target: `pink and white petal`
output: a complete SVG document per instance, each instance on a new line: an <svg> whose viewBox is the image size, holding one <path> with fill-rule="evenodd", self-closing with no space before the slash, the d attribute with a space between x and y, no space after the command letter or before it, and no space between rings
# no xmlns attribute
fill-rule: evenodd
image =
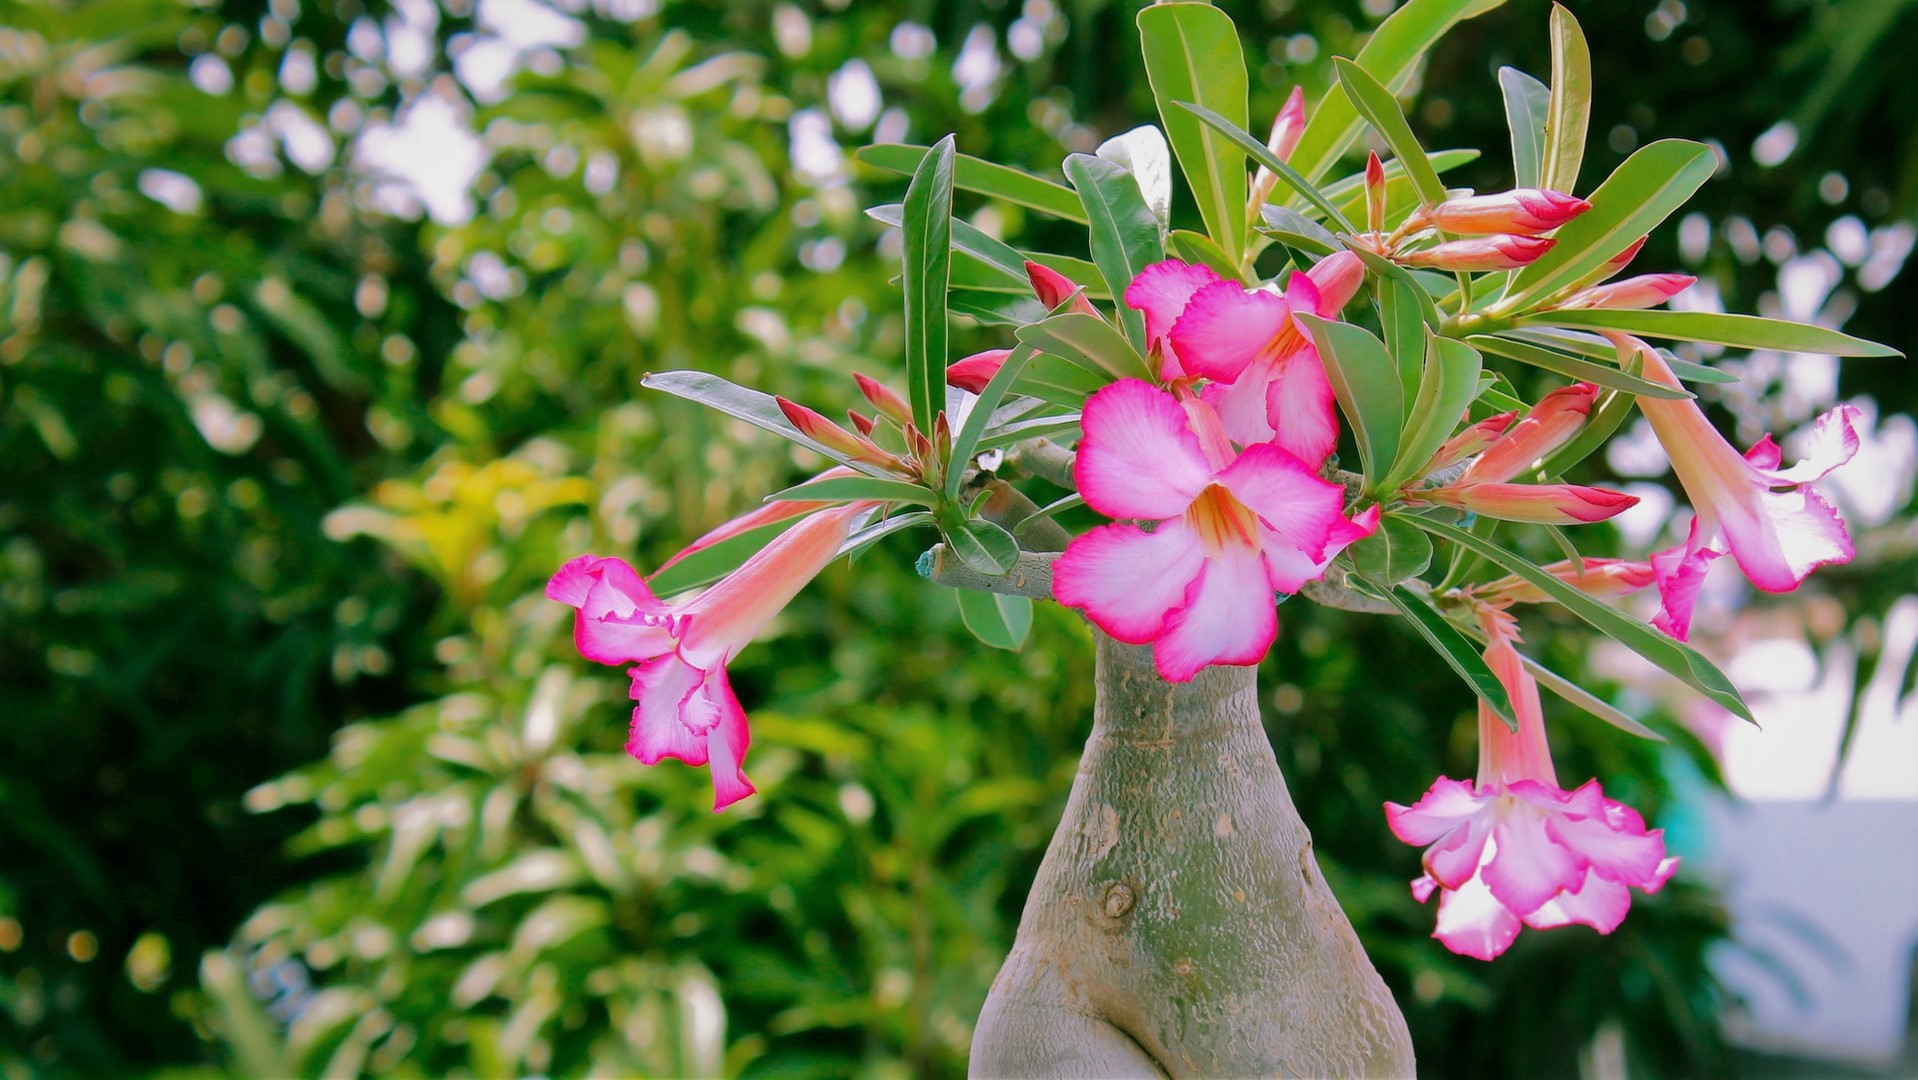
<svg viewBox="0 0 1918 1080"><path fill-rule="evenodd" d="M1317 469L1334 450L1338 439L1338 424L1334 394L1315 349L1308 348L1291 355L1281 363L1277 377L1268 387L1266 401L1267 422L1275 432L1274 442Z"/></svg>
<svg viewBox="0 0 1918 1080"><path fill-rule="evenodd" d="M1081 421L1085 435L1078 450L1074 474L1080 493L1093 509L1110 517L1158 520L1180 516L1209 482L1212 475L1198 441L1188 427L1185 411L1169 393L1137 379L1124 379L1103 388L1088 398Z"/></svg>
<svg viewBox="0 0 1918 1080"><path fill-rule="evenodd" d="M707 739L710 772L715 794L714 812L722 811L731 804L755 793L756 789L744 773L743 764L750 742L750 734L747 718L731 688L724 668L714 668L699 693L711 706L718 718Z"/></svg>
<svg viewBox="0 0 1918 1080"><path fill-rule="evenodd" d="M1576 923L1590 926L1602 934L1609 934L1621 924L1629 911L1631 901L1629 889L1624 885L1590 871L1579 889L1562 893L1524 918L1525 923L1535 929L1549 929Z"/></svg>
<svg viewBox="0 0 1918 1080"><path fill-rule="evenodd" d="M1599 818L1554 817L1547 820L1546 828L1551 837L1584 865L1610 879L1630 885L1644 885L1653 879L1665 855L1662 830L1647 830L1634 812L1628 822L1614 822Z"/></svg>
<svg viewBox="0 0 1918 1080"><path fill-rule="evenodd" d="M1317 564L1324 558L1327 543L1342 525L1349 525L1342 512L1344 487L1319 477L1312 466L1279 446L1266 443L1248 446L1233 464L1217 476L1217 481L1260 517L1266 529ZM1289 588L1282 591L1296 591L1296 582Z"/></svg>
<svg viewBox="0 0 1918 1080"><path fill-rule="evenodd" d="M1204 560L1202 569L1186 591L1184 605L1172 613L1154 647L1155 665L1161 676L1172 682L1187 682L1204 667L1213 664L1251 665L1260 662L1276 637L1276 606L1261 557L1251 549L1228 544L1216 555Z"/></svg>
<svg viewBox="0 0 1918 1080"><path fill-rule="evenodd" d="M1578 887L1584 867L1548 834L1542 815L1528 808L1510 810L1494 830L1496 853L1481 870L1481 878L1504 905L1521 914L1530 913L1565 889Z"/></svg>
<svg viewBox="0 0 1918 1080"><path fill-rule="evenodd" d="M1156 343L1166 336L1183 312L1192 296L1200 289L1221 280L1218 274L1203 265L1192 265L1173 258L1146 266L1128 285L1124 294L1124 303L1143 314L1148 341Z"/></svg>
<svg viewBox="0 0 1918 1080"><path fill-rule="evenodd" d="M706 731L695 732L684 722L682 706L701 686L706 674L670 654L647 661L628 671L633 680L629 693L636 702L626 751L644 764L655 765L668 756L694 766L706 764L708 759Z"/></svg>
<svg viewBox="0 0 1918 1080"><path fill-rule="evenodd" d="M1053 594L1061 604L1083 610L1094 623L1116 639L1133 644L1149 643L1161 634L1168 615L1185 601L1187 589L1199 572L1205 555L1198 538L1179 518L1164 522L1150 534L1129 523L1095 527L1072 541L1054 564Z"/></svg>
<svg viewBox="0 0 1918 1080"><path fill-rule="evenodd" d="M1471 782L1438 777L1425 794L1409 808L1388 801L1385 805L1388 828L1402 842L1416 846L1424 846L1438 841L1479 813L1492 796L1477 794Z"/></svg>
<svg viewBox="0 0 1918 1080"><path fill-rule="evenodd" d="M1792 469L1778 470L1779 458L1777 448L1773 445L1770 465L1761 464L1751 456L1759 451L1755 446L1746 459L1771 473L1771 479L1780 483L1808 483L1822 478L1854 457L1861 446L1857 428L1863 424L1863 411L1853 405L1840 405L1817 418L1812 427L1804 457ZM1771 442L1768 435L1761 445Z"/></svg>
<svg viewBox="0 0 1918 1080"><path fill-rule="evenodd" d="M1242 372L1237 380L1229 383L1211 382L1201 390L1202 401L1216 412L1227 435L1243 446L1270 442L1275 433L1267 420L1267 391L1276 372L1265 358L1260 358Z"/></svg>
<svg viewBox="0 0 1918 1080"><path fill-rule="evenodd" d="M1483 881L1474 877L1460 889L1443 891L1441 897L1434 937L1455 953L1486 961L1492 960L1509 948L1521 928L1520 919L1499 902Z"/></svg>
<svg viewBox="0 0 1918 1080"><path fill-rule="evenodd" d="M1755 487L1746 497L1719 503L1714 508L1720 529L1735 561L1751 582L1765 592L1787 592L1796 588L1811 572L1822 566L1849 562L1856 554L1845 524L1835 509L1814 491L1807 488L1776 492Z"/></svg>
<svg viewBox="0 0 1918 1080"><path fill-rule="evenodd" d="M1248 293L1237 283L1223 280L1204 287L1195 292L1168 335L1186 372L1222 382L1234 382L1255 358L1270 351L1274 339L1279 337L1291 321L1291 307L1282 296L1261 290Z"/></svg>
<svg viewBox="0 0 1918 1080"><path fill-rule="evenodd" d="M1660 598L1660 610L1651 620L1653 626L1678 641L1687 641L1696 600L1711 563L1724 554L1709 544L1700 544L1700 521L1695 517L1686 543L1651 555L1649 559Z"/></svg>

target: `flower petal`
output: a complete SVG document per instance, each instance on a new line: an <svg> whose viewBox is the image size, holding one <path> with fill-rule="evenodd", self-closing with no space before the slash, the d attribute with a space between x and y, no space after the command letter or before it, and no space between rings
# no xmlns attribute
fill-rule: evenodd
<svg viewBox="0 0 1918 1080"><path fill-rule="evenodd" d="M1276 636L1276 606L1263 562L1255 550L1229 544L1216 555L1205 559L1202 570L1186 591L1184 604L1167 619L1165 633L1155 641L1154 662L1161 676L1173 682L1188 682L1200 669L1211 664L1251 665L1260 662Z"/></svg>
<svg viewBox="0 0 1918 1080"><path fill-rule="evenodd" d="M1110 517L1158 520L1180 516L1212 478L1198 441L1188 427L1185 412L1171 395L1138 379L1124 379L1103 388L1087 399L1082 422L1085 435L1077 454L1074 474L1080 493L1092 508Z"/></svg>
<svg viewBox="0 0 1918 1080"><path fill-rule="evenodd" d="M1238 283L1221 280L1196 290L1169 333L1186 373L1232 383L1257 356L1267 352L1276 357L1275 339L1300 337L1292 326L1291 307L1283 297L1267 291L1246 292Z"/></svg>
<svg viewBox="0 0 1918 1080"><path fill-rule="evenodd" d="M1503 953L1514 941L1521 927L1520 919L1502 905L1481 879L1473 878L1460 889L1443 891L1434 936L1454 953L1489 961Z"/></svg>
<svg viewBox="0 0 1918 1080"><path fill-rule="evenodd" d="M1183 603L1188 587L1200 571L1204 552L1195 534L1181 521L1174 518L1148 534L1133 524L1116 524L1097 527L1072 540L1054 566L1053 593L1061 604L1083 610L1089 619L1114 638L1133 644L1144 644L1158 638L1171 611Z"/></svg>

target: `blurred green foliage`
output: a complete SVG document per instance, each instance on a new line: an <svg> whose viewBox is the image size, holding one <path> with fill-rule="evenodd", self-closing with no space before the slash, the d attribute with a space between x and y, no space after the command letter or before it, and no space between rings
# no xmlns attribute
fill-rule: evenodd
<svg viewBox="0 0 1918 1080"><path fill-rule="evenodd" d="M860 211L904 186L880 175L796 171L792 148L805 125L831 124L829 81L863 57L909 139L955 130L964 150L1052 174L1059 157L1150 115L1127 4L606 4L576 10L582 45L529 51L510 95L470 104L451 59L495 39L486 6L13 1L0 24L0 684L0 1071L94 1076L196 1064L238 1073L951 1075L962 1071L971 1022L1007 945L1090 721L1090 640L1077 621L1043 604L1023 653L978 649L951 600L912 577L913 537L899 537L821 579L733 669L754 721L756 799L713 817L701 772L626 759L624 680L573 656L564 611L538 594L551 568L581 550L624 555L645 566L819 464L691 405L638 391L645 371L696 366L827 408L853 403L850 370L887 375L902 344L891 247ZM1709 892L1683 881L1640 904L1617 935L1532 934L1489 967L1444 953L1405 887L1418 857L1385 833L1378 809L1472 763L1470 702L1420 648L1386 626L1293 603L1265 675L1274 743L1332 882L1401 1002L1433 1075L1562 1075L1602 1032L1648 1074L1711 1075L1728 1069L1703 952L1725 929ZM1876 4L1872 32L1838 32L1824 6L1578 5L1599 64L1591 175L1663 134L1722 139L1733 161L1698 209L1815 239L1842 212L1876 226L1912 213L1916 170L1875 151L1866 123L1909 134L1918 102L1870 63L1912 23L1914 4ZM1492 150L1465 182L1500 184L1498 63L1545 72L1544 4L1519 0L1460 29L1433 60L1416 122L1434 143ZM487 156L463 223L390 215L394 181L350 165L359 138L431 98L470 108ZM1255 118L1271 116L1294 80L1316 96L1381 4L1235 4L1252 62ZM1655 816L1664 792L1654 748L1566 710L1554 733L1562 768ZM1749 302L1776 269L1716 241L1707 266L1733 303ZM1865 298L1849 330L1900 344L1909 274ZM1794 106L1808 135L1799 156L1761 170L1743 148ZM1912 395L1889 365L1847 367L1844 386L1908 410ZM1832 587L1859 611L1877 606L1863 565ZM979 82L965 45L983 24L999 69ZM1775 63L1842 83L1800 100ZM965 206L1010 236L1028 228L1016 209ZM1582 662L1570 635L1545 659L1562 672ZM417 64L395 44L415 30L432 46ZM1676 265L1674 241L1659 236L1645 265ZM834 133L847 150L871 134L842 120ZM1002 342L965 330L957 353Z"/></svg>

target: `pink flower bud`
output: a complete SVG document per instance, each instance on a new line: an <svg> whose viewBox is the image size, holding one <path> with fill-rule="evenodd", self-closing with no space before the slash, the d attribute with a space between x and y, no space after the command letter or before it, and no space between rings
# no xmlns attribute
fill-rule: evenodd
<svg viewBox="0 0 1918 1080"><path fill-rule="evenodd" d="M1372 233L1383 233L1387 204L1387 192L1383 164L1376 152L1370 152L1365 171L1365 182L1368 228Z"/></svg>
<svg viewBox="0 0 1918 1080"><path fill-rule="evenodd" d="M1520 268L1540 258L1554 246L1554 240L1514 235L1494 235L1445 242L1428 249L1401 255L1398 260L1406 265L1449 271L1480 272Z"/></svg>
<svg viewBox="0 0 1918 1080"><path fill-rule="evenodd" d="M1322 259L1306 272L1318 290L1320 302L1318 306L1321 312L1331 312L1333 317L1347 305L1358 292L1363 283L1365 272L1364 264L1357 255L1349 251L1338 251Z"/></svg>
<svg viewBox="0 0 1918 1080"><path fill-rule="evenodd" d="M902 424L912 419L910 405L904 398L890 388L865 375L855 372L853 376L862 394L881 414L898 423Z"/></svg>
<svg viewBox="0 0 1918 1080"><path fill-rule="evenodd" d="M1594 286L1574 295L1560 306L1569 309L1585 308L1636 309L1649 308L1665 302L1694 283L1695 276L1673 273L1661 273L1637 276L1613 283Z"/></svg>
<svg viewBox="0 0 1918 1080"><path fill-rule="evenodd" d="M1529 235L1551 230L1590 209L1590 202L1570 195L1542 189L1523 188L1497 194L1449 199L1430 210L1426 217L1431 226L1445 232L1468 235L1512 233Z"/></svg>
<svg viewBox="0 0 1918 1080"><path fill-rule="evenodd" d="M1077 284L1058 272L1032 261L1026 261L1025 266L1032 287L1041 304L1051 311L1069 298L1075 299L1071 310L1085 314L1096 314L1096 310L1084 296Z"/></svg>
<svg viewBox="0 0 1918 1080"><path fill-rule="evenodd" d="M1524 472L1567 441L1583 426L1595 402L1597 387L1587 383L1577 383L1550 392L1520 420L1489 446L1461 477L1461 483L1478 483L1504 481Z"/></svg>
<svg viewBox="0 0 1918 1080"><path fill-rule="evenodd" d="M994 349L975 354L950 365L947 371L947 381L949 385L975 394L982 392L989 381L998 371L1010 354L1011 349Z"/></svg>
<svg viewBox="0 0 1918 1080"><path fill-rule="evenodd" d="M1639 497L1608 489L1566 484L1463 483L1440 488L1420 490L1409 494L1420 501L1452 506L1502 520L1562 525L1585 524L1609 519L1636 504Z"/></svg>

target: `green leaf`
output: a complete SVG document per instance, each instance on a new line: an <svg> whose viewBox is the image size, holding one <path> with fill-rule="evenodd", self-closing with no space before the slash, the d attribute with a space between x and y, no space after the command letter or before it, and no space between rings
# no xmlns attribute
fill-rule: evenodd
<svg viewBox="0 0 1918 1080"><path fill-rule="evenodd" d="M1368 581L1383 588L1423 573L1429 567L1433 553L1431 541L1423 531L1393 515L1383 516L1375 533L1351 545L1352 561L1357 572Z"/></svg>
<svg viewBox="0 0 1918 1080"><path fill-rule="evenodd" d="M1023 344L1011 352L999 369L982 389L954 440L951 460L955 466L947 470L945 492L947 499L957 499L967 464L976 452L987 425L1033 354L1033 348Z"/></svg>
<svg viewBox="0 0 1918 1080"><path fill-rule="evenodd" d="M1649 232L1685 202L1712 174L1716 166L1715 152L1704 144L1680 140L1660 140L1635 151L1589 198L1591 209L1555 230L1555 247L1516 274L1505 296L1489 310L1494 314L1510 313L1550 296L1595 270Z"/></svg>
<svg viewBox="0 0 1918 1080"><path fill-rule="evenodd" d="M1624 372L1614 365L1596 362L1540 345L1496 335L1472 335L1464 339L1481 350L1571 378L1645 397L1670 400L1685 400L1695 396L1682 389L1670 387Z"/></svg>
<svg viewBox="0 0 1918 1080"><path fill-rule="evenodd" d="M1396 367L1379 339L1360 326L1326 320L1300 311L1293 316L1312 334L1332 388L1353 429L1359 448L1368 491L1377 491L1396 455L1399 442L1403 392Z"/></svg>
<svg viewBox="0 0 1918 1080"><path fill-rule="evenodd" d="M1242 156L1218 129L1211 130L1174 106L1175 102L1196 102L1224 118L1229 127L1242 130L1248 125L1248 86L1242 46L1231 16L1207 3L1162 3L1145 7L1137 16L1143 58L1164 131L1192 191L1206 230L1236 267L1245 251L1247 175Z"/></svg>
<svg viewBox="0 0 1918 1080"><path fill-rule="evenodd" d="M1407 174L1425 205L1434 205L1445 200L1445 188L1418 141L1393 94L1353 61L1336 56L1333 61L1342 88L1354 106L1385 139L1393 152L1403 164Z"/></svg>
<svg viewBox="0 0 1918 1080"><path fill-rule="evenodd" d="M1069 188L1015 169L965 154L956 154L955 160L954 187L1027 207L1067 221L1085 225L1086 220L1078 199ZM905 144L876 144L855 150L854 156L859 162L893 173L910 176L914 174L928 151L927 147Z"/></svg>
<svg viewBox="0 0 1918 1080"><path fill-rule="evenodd" d="M1381 489L1392 491L1417 475L1459 424L1476 394L1483 361L1477 350L1454 339L1432 336L1427 329L1424 352L1425 360L1416 396L1400 444L1398 458Z"/></svg>
<svg viewBox="0 0 1918 1080"><path fill-rule="evenodd" d="M1514 186L1520 188L1540 188L1545 148L1545 132L1550 96L1550 87L1518 69L1507 66L1499 68L1498 75L1510 137L1515 174Z"/></svg>
<svg viewBox="0 0 1918 1080"><path fill-rule="evenodd" d="M1203 234L1189 230L1174 230L1167 236L1171 254L1187 263L1207 266L1226 280L1241 280L1239 269L1230 259L1219 245Z"/></svg>
<svg viewBox="0 0 1918 1080"><path fill-rule="evenodd" d="M1124 167L1110 161L1089 155L1069 154L1063 168L1080 197L1090 219L1089 232L1092 257L1113 296L1122 297L1128 285L1145 267L1164 258L1160 223L1145 202L1138 184ZM1120 302L1116 309L1129 339L1142 349L1146 340L1142 313Z"/></svg>
<svg viewBox="0 0 1918 1080"><path fill-rule="evenodd" d="M1017 651L1028 637L1032 619L1032 603L1029 598L971 589L955 589L962 622L981 643L994 648Z"/></svg>
<svg viewBox="0 0 1918 1080"><path fill-rule="evenodd" d="M789 501L849 502L872 500L914 503L931 506L937 503L937 493L921 485L900 480L871 477L829 477L795 485L766 497L766 502Z"/></svg>
<svg viewBox="0 0 1918 1080"><path fill-rule="evenodd" d="M1582 309L1539 313L1522 319L1520 325L1548 325L1615 330L1648 337L1719 344L1735 348L1760 349L1851 357L1892 357L1905 355L1894 348L1819 326L1747 315L1661 310Z"/></svg>
<svg viewBox="0 0 1918 1080"><path fill-rule="evenodd" d="M1633 735L1662 743L1669 742L1666 738L1596 695L1584 689L1568 679L1544 667L1529 657L1520 654L1521 662L1540 684L1568 702L1607 722Z"/></svg>
<svg viewBox="0 0 1918 1080"><path fill-rule="evenodd" d="M1550 20L1552 58L1551 83L1545 131L1545 152L1540 173L1540 186L1548 190L1572 193L1577 180L1586 141L1592 95L1592 79L1589 49L1581 29L1569 10L1555 2Z"/></svg>
<svg viewBox="0 0 1918 1080"><path fill-rule="evenodd" d="M902 217L906 355L908 394L917 428L930 436L944 399L944 376L948 359L947 292L950 277L954 140L950 134L938 142L916 168L904 199Z"/></svg>
<svg viewBox="0 0 1918 1080"><path fill-rule="evenodd" d="M1189 113L1205 126L1270 170L1304 200L1346 233L1357 232L1355 228L1329 199L1286 162L1281 160L1262 143L1226 117L1195 103L1179 101L1174 106Z"/></svg>
<svg viewBox="0 0 1918 1080"><path fill-rule="evenodd" d="M803 518L795 517L760 526L731 536L686 555L656 571L645 580L648 585L658 596L666 597L719 580L743 563L781 533Z"/></svg>
<svg viewBox="0 0 1918 1080"><path fill-rule="evenodd" d="M1474 692L1513 731L1517 731L1517 722L1508 693L1486 664L1478 647L1419 595L1400 585L1381 594L1399 610L1419 633Z"/></svg>
<svg viewBox="0 0 1918 1080"><path fill-rule="evenodd" d="M1408 0L1381 23L1355 58L1357 64L1394 95L1405 91L1432 45L1457 22L1500 6L1502 0ZM1336 163L1359 135L1364 125L1357 111L1343 94L1328 94L1309 111L1310 119L1290 160L1300 175L1314 181Z"/></svg>
<svg viewBox="0 0 1918 1080"><path fill-rule="evenodd" d="M944 533L946 542L955 555L970 568L983 575L998 577L1008 574L1017 564L1019 552L1017 543L1009 532L994 523L981 519L970 519L947 528Z"/></svg>
<svg viewBox="0 0 1918 1080"><path fill-rule="evenodd" d="M1714 664L1686 644L1675 641L1647 625L1590 596L1520 556L1456 526L1423 516L1409 516L1419 527L1470 550L1504 570L1524 578L1581 619L1742 718L1753 721L1752 713L1735 686Z"/></svg>
<svg viewBox="0 0 1918 1080"><path fill-rule="evenodd" d="M1015 336L1022 344L1069 361L1089 371L1106 376L1110 380L1133 378L1154 381L1148 365L1135 348L1108 323L1099 317L1078 312L1063 312L1019 329Z"/></svg>
<svg viewBox="0 0 1918 1080"><path fill-rule="evenodd" d="M890 474L869 463L855 461L807 437L787 420L773 396L735 384L717 376L698 371L670 371L649 374L642 379L642 386L694 401L776 434L824 456L872 476L890 478ZM942 367L940 377L943 386L944 371Z"/></svg>

